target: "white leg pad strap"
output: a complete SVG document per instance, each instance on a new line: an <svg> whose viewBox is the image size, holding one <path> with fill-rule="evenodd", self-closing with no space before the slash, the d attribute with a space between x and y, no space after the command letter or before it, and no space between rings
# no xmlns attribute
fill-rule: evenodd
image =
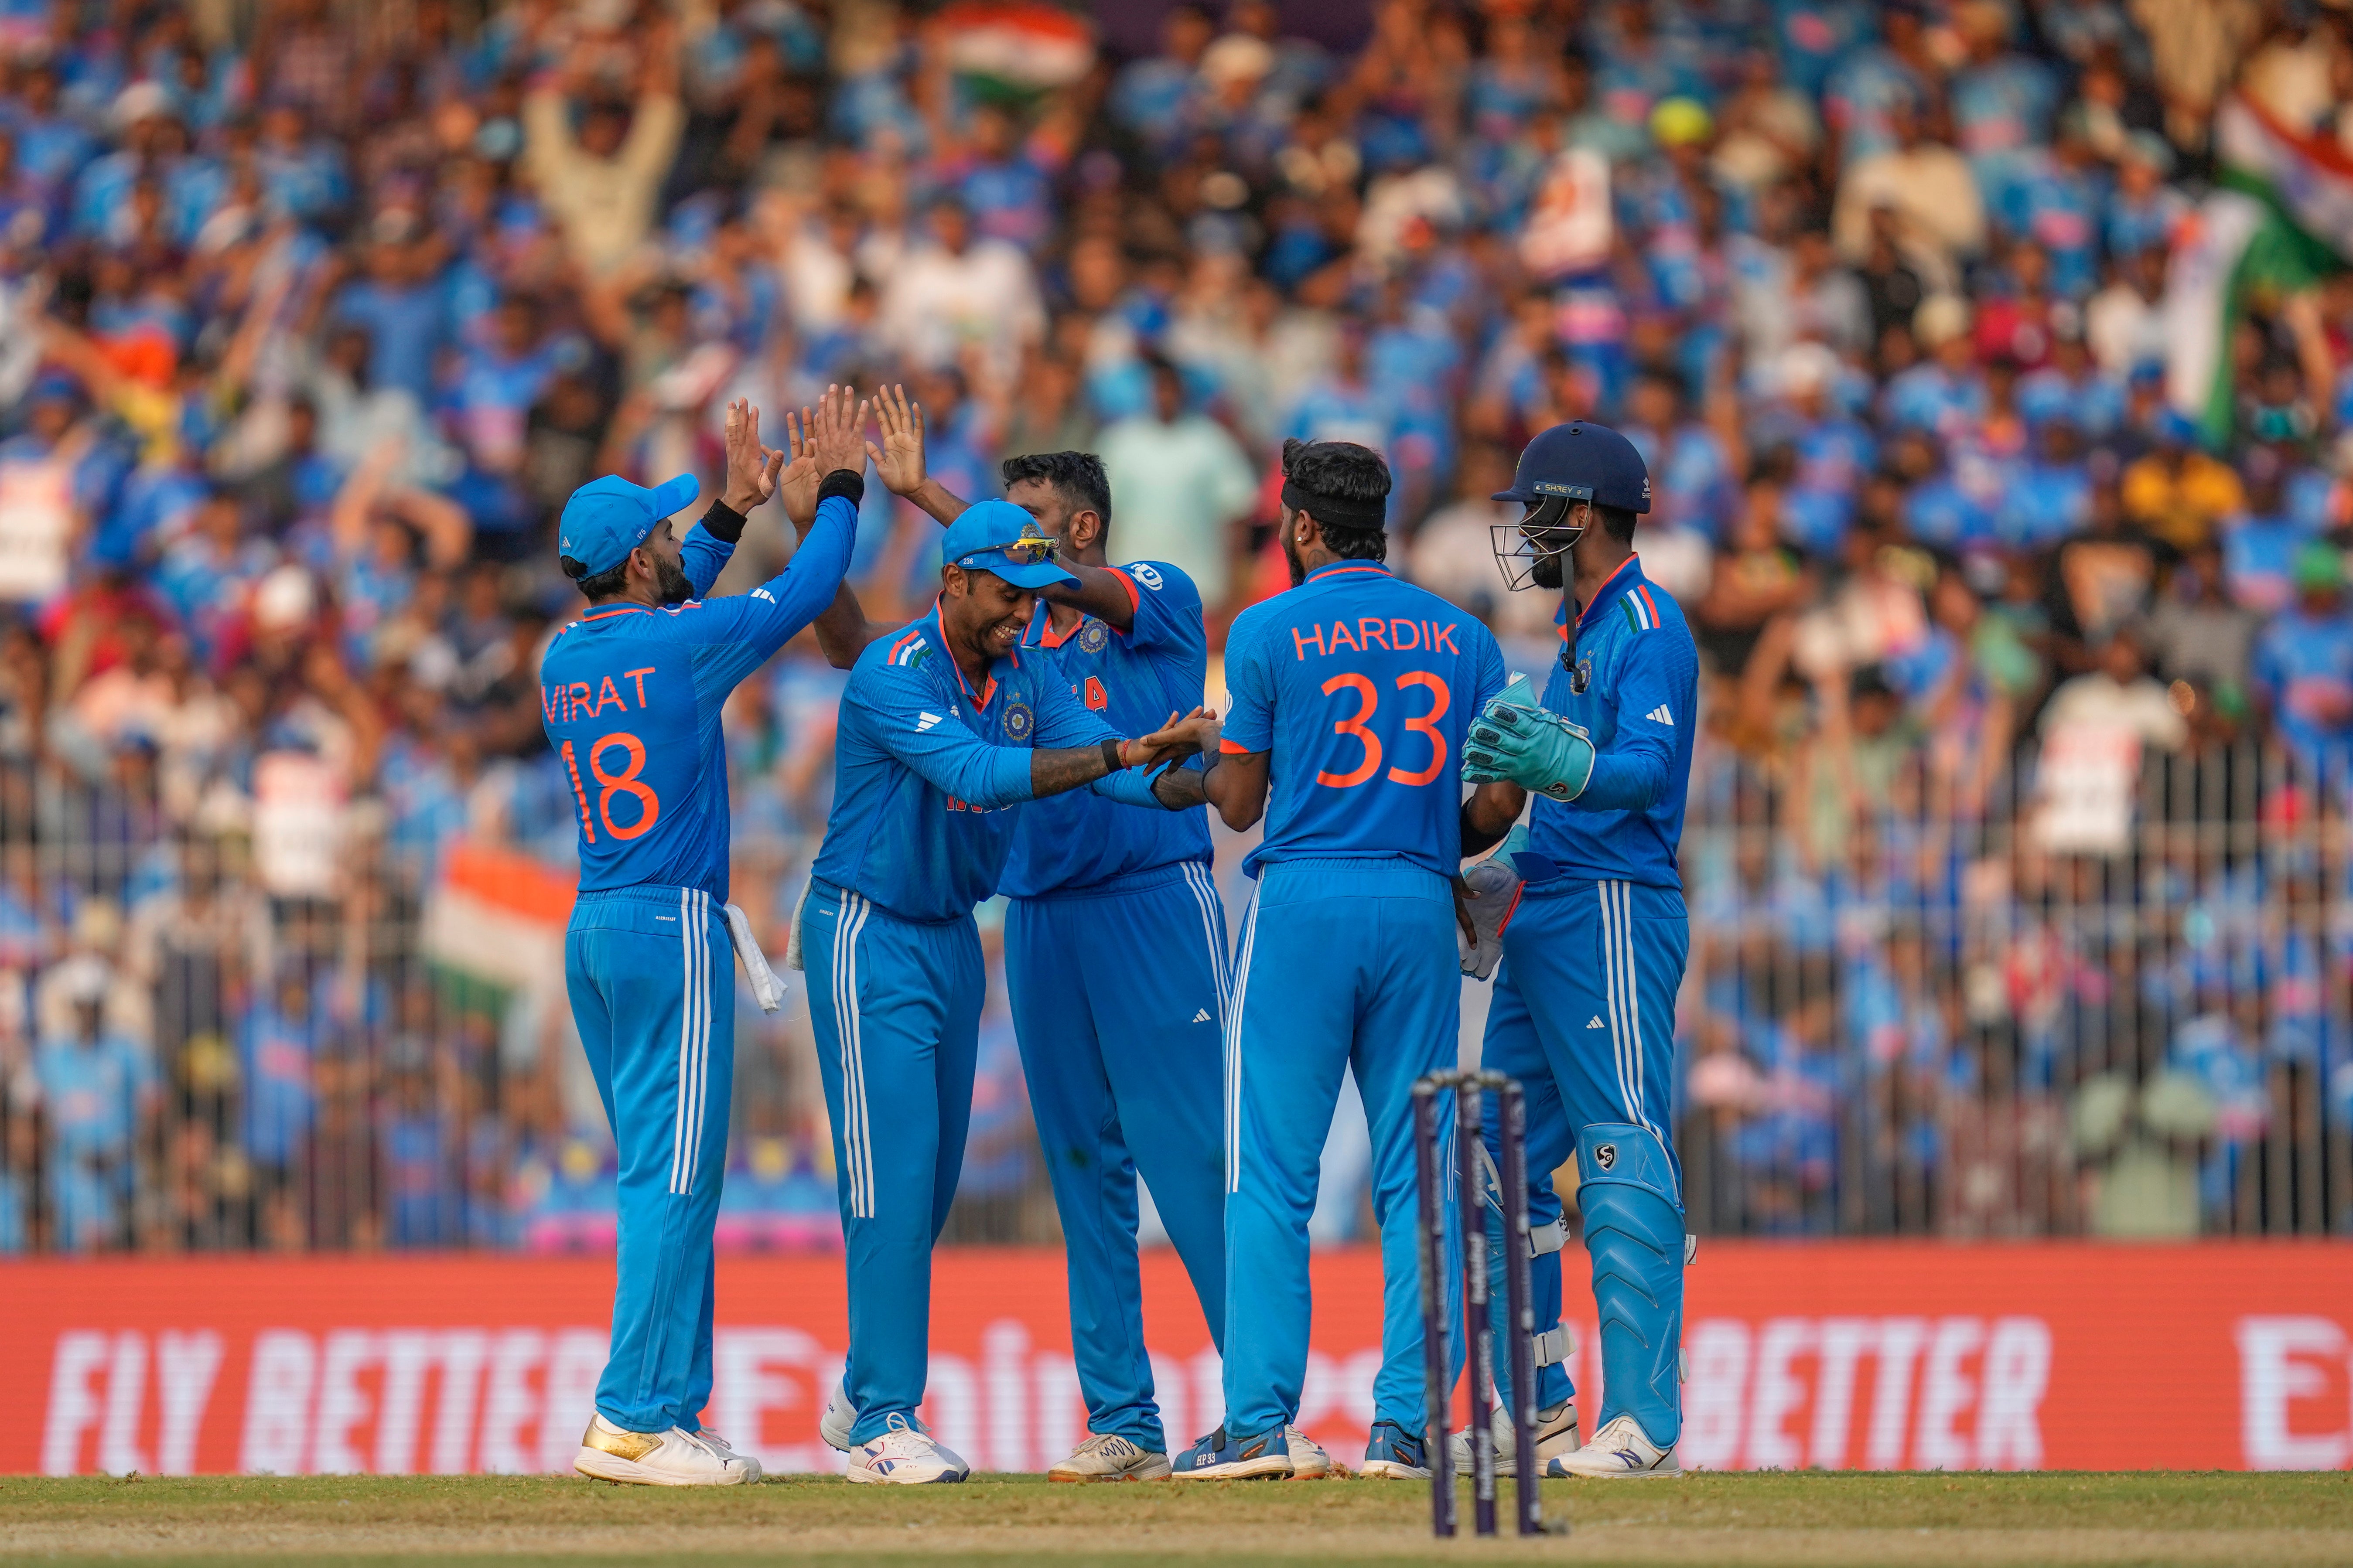
<svg viewBox="0 0 2353 1568"><path fill-rule="evenodd" d="M1560 1252L1566 1245L1567 1228L1564 1219L1556 1220L1543 1226L1532 1226L1529 1234L1529 1251L1532 1258Z"/></svg>
<svg viewBox="0 0 2353 1568"><path fill-rule="evenodd" d="M1534 1365L1540 1368L1563 1363L1575 1347L1566 1324L1556 1324L1553 1328L1533 1336Z"/></svg>

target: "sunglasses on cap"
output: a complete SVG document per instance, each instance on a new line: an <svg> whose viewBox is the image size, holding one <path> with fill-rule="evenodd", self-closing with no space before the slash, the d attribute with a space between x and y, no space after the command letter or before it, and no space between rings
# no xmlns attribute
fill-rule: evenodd
<svg viewBox="0 0 2353 1568"><path fill-rule="evenodd" d="M1058 554L1059 541L1042 536L1026 536L958 557L955 564L966 568L984 568L991 558L1015 564L1032 565L1053 561Z"/></svg>

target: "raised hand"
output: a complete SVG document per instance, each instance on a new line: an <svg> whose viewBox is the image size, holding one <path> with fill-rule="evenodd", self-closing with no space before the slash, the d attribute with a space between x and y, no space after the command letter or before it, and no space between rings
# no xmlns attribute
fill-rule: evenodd
<svg viewBox="0 0 2353 1568"><path fill-rule="evenodd" d="M869 410L867 403L856 400L850 386L830 384L819 399L810 424L811 454L819 476L844 469L863 474L865 457L862 431Z"/></svg>
<svg viewBox="0 0 2353 1568"><path fill-rule="evenodd" d="M728 404L723 420L723 438L726 456L726 474L723 492L723 502L737 513L747 513L774 495L786 454L763 446L760 437L759 410L744 398Z"/></svg>
<svg viewBox="0 0 2353 1568"><path fill-rule="evenodd" d="M899 496L912 496L923 487L926 477L923 414L920 404L908 399L902 385L880 386L871 403L883 438L880 446L867 441L865 447L886 488Z"/></svg>
<svg viewBox="0 0 2353 1568"><path fill-rule="evenodd" d="M814 522L821 478L816 463L814 437L809 428L815 416L806 407L797 414L788 411L786 416L786 448L789 460L779 475L778 487L786 518L795 528L805 532Z"/></svg>

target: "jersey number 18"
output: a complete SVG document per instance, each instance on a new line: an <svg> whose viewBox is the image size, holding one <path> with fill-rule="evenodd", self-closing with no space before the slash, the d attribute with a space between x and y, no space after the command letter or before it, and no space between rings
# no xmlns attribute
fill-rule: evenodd
<svg viewBox="0 0 2353 1568"><path fill-rule="evenodd" d="M595 817L615 841L630 841L655 826L660 814L660 803L655 791L638 778L648 758L644 742L633 733L615 731L588 743L588 763L592 775L600 787L595 805ZM587 843L594 845L597 839L590 805L575 758L574 742L568 740L562 743L561 751L579 807L583 830ZM610 811L615 794L624 792L636 797L638 807L636 821L626 825L616 824ZM603 758L609 748L619 747L626 752L626 765L619 773L607 773Z"/></svg>

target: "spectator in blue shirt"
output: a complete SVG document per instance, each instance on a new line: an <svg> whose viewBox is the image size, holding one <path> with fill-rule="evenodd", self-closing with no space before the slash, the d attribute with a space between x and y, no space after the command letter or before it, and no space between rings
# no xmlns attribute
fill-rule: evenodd
<svg viewBox="0 0 2353 1568"><path fill-rule="evenodd" d="M112 1249L129 1241L140 1152L153 1129L161 1099L153 1058L142 1047L106 1025L107 996L113 976L102 961L84 954L61 964L50 980L72 1008L72 1032L43 1042L33 1063L48 1131L49 1188L55 1244L63 1248L84 1251Z"/></svg>
<svg viewBox="0 0 2353 1568"><path fill-rule="evenodd" d="M2303 547L2293 566L2295 605L2265 626L2254 647L2251 674L2256 693L2297 762L2316 775L2343 786L2353 761L2353 618L2344 612L2344 559L2335 544L2316 540Z"/></svg>

